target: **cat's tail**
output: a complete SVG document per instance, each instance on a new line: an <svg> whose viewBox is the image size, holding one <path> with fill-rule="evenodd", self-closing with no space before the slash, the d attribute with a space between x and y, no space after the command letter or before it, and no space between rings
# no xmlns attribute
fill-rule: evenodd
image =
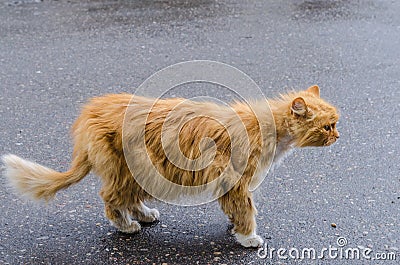
<svg viewBox="0 0 400 265"><path fill-rule="evenodd" d="M64 189L75 183L79 182L82 179L90 172L91 166L86 156L77 155L74 159L71 167L68 171L61 173L33 162L25 160L15 155L4 155L2 158L6 168L5 173L10 185L22 196L37 200L43 200L48 201L53 198L57 191Z"/></svg>

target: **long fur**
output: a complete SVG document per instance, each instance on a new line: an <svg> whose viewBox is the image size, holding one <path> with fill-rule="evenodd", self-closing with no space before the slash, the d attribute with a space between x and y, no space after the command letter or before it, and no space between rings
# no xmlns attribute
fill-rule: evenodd
<svg viewBox="0 0 400 265"><path fill-rule="evenodd" d="M15 155L6 155L2 157L3 162L6 166L5 174L7 177L11 186L15 188L19 194L37 200L43 199L48 200L52 198L58 190L64 189L84 178L89 173L91 168L90 165L85 158L77 158L69 171L61 173L48 168L33 162L25 160Z"/></svg>
<svg viewBox="0 0 400 265"><path fill-rule="evenodd" d="M138 221L151 222L159 217L158 210L147 208L142 202L151 198L154 190L163 191L159 195L169 199L179 199L178 190L162 188L164 184L157 179L157 173L174 184L192 187L214 183L215 192L222 192L218 200L222 209L234 225L233 231L237 239L244 247L255 247L262 244L262 240L256 233L255 216L257 212L249 190L252 180L260 179L262 172L272 164L276 145L279 158L292 147L325 146L334 143L339 136L335 125L339 117L335 108L319 97L319 87L314 86L304 91L288 93L277 99L255 101L250 103L236 102L229 106L223 106L208 102L195 102L183 99L161 99L157 100L126 94L114 94L92 99L84 108L72 128L74 143L71 168L67 172L61 173L13 155L2 156L6 169L5 174L9 182L19 194L38 200L50 200L58 191L78 182L92 170L102 179L102 187L100 194L104 201L106 217L122 232L137 232L140 228ZM145 183L146 189L137 182ZM271 109L272 113L268 111L267 102Z"/></svg>

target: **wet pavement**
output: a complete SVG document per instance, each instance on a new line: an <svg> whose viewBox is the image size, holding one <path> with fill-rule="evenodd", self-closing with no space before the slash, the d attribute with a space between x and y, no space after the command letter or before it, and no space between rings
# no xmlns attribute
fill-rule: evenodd
<svg viewBox="0 0 400 265"><path fill-rule="evenodd" d="M329 148L296 150L276 171L270 173L255 193L259 214L257 218L259 234L266 240L269 249L314 248L318 254L315 259L305 257L303 263L312 264L396 264L400 258L400 162L399 158L400 74L400 2L388 0L369 1L321 0L244 1L186 0L170 1L140 0L71 0L47 1L25 0L16 1L0 0L0 154L14 153L61 171L68 168L72 148L69 129L83 103L90 97L107 93L131 92L154 72L172 64L188 60L201 59L220 61L236 67L251 76L269 97L293 88L305 88L313 84L320 84L322 96L338 106L342 115L338 128L342 135L337 143ZM90 175L77 185L59 193L54 201L46 205L35 204L19 198L6 187L4 178L0 178L0 264L293 264L299 261L286 253L287 259L279 258L276 251L264 258L259 251L240 247L229 234L229 224L216 203L193 207L179 207L158 202L149 203L160 210L161 218L158 223L145 226L139 234L129 235L117 232L103 216L103 206L98 194L100 183L94 175ZM347 259L321 254L323 249L332 247L345 251L349 248L371 249L373 258L395 254L397 261ZM189 97L201 92L213 97L225 97L224 90L214 87L203 89L189 86L176 91L177 95Z"/></svg>

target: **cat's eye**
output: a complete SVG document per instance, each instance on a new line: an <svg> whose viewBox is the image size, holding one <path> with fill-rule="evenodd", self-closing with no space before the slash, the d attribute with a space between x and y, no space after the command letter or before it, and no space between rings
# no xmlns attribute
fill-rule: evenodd
<svg viewBox="0 0 400 265"><path fill-rule="evenodd" d="M330 126L332 125L325 125L324 128L326 131L330 131L332 127Z"/></svg>

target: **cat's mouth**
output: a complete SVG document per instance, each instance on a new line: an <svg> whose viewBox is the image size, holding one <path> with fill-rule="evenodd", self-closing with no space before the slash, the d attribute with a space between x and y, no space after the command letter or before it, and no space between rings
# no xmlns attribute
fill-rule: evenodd
<svg viewBox="0 0 400 265"><path fill-rule="evenodd" d="M337 140L337 138L335 137L331 138L330 138L325 141L324 146L329 146L336 142Z"/></svg>

